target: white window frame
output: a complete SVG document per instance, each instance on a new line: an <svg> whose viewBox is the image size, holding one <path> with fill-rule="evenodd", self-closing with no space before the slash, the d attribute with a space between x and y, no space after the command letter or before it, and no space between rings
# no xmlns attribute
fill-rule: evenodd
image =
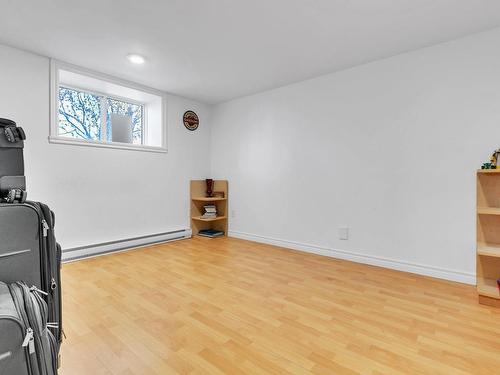
<svg viewBox="0 0 500 375"><path fill-rule="evenodd" d="M131 82L93 71L70 64L51 59L50 66L50 114L49 143L84 146L109 148L142 151L167 153L167 93ZM85 92L102 97L139 105L143 106L143 126L142 133L143 143L148 130L148 126L146 104L129 98L104 93L92 90L77 87L59 82L59 70L63 70L93 78L161 97L161 122L162 132L161 147L155 146L133 144L114 142L107 142L105 136L103 140L90 140L73 138L60 136L58 132L59 124L59 89L60 85L69 89Z"/></svg>

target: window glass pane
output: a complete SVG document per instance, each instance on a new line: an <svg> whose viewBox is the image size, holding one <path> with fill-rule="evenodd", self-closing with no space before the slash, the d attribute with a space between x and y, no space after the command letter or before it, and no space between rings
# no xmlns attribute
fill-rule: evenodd
<svg viewBox="0 0 500 375"><path fill-rule="evenodd" d="M112 114L124 116L128 117L130 120L132 133L131 138L133 144L143 144L143 106L138 104L129 103L124 101L109 98L107 99L108 107L108 111L106 121L107 137L107 141L112 141L113 137Z"/></svg>
<svg viewBox="0 0 500 375"><path fill-rule="evenodd" d="M100 115L101 107L101 97L89 93L67 88L60 86L59 91L58 118L59 118L58 131L59 136L82 139L93 140L101 140L101 135Z"/></svg>

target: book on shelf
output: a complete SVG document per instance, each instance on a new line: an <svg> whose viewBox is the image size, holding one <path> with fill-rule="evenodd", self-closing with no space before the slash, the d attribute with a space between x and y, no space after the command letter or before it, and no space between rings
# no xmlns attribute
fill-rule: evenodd
<svg viewBox="0 0 500 375"><path fill-rule="evenodd" d="M198 235L206 237L214 238L217 237L224 236L224 231L217 230L213 229L203 229L198 232Z"/></svg>
<svg viewBox="0 0 500 375"><path fill-rule="evenodd" d="M212 214L210 213L206 213L202 215L201 218L204 219L208 219L215 218L218 216L214 213Z"/></svg>
<svg viewBox="0 0 500 375"><path fill-rule="evenodd" d="M214 205L204 205L204 209L205 213L200 217L204 219L216 218L217 216L217 207Z"/></svg>

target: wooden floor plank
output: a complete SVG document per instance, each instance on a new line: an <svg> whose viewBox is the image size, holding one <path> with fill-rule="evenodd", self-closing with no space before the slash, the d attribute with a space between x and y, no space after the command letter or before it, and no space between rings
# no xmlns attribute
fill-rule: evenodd
<svg viewBox="0 0 500 375"><path fill-rule="evenodd" d="M230 238L209 239L194 238L66 264L63 266L64 324L67 338L63 345L61 375L88 374L108 375L213 374L327 374L341 375L422 374L490 375L500 368L500 309L478 305L475 287L386 269Z"/></svg>

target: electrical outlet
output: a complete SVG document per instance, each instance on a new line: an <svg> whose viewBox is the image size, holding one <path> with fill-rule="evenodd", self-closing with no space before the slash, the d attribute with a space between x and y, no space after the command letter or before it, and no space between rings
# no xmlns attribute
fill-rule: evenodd
<svg viewBox="0 0 500 375"><path fill-rule="evenodd" d="M348 240L349 234L349 228L347 227L339 227L338 234L339 232L339 239L342 240Z"/></svg>
<svg viewBox="0 0 500 375"><path fill-rule="evenodd" d="M231 211L231 218L235 218L236 217L236 213L234 209L232 210Z"/></svg>

